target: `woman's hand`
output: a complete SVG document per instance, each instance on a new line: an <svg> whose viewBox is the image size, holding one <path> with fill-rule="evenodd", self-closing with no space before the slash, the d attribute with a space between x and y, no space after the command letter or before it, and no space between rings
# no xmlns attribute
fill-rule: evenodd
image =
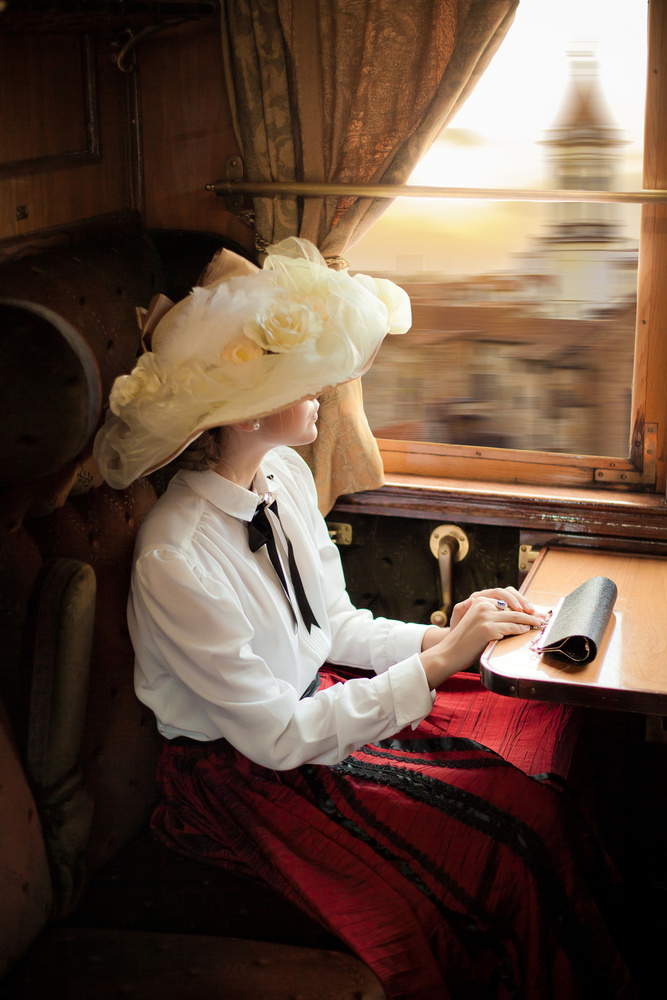
<svg viewBox="0 0 667 1000"><path fill-rule="evenodd" d="M466 600L456 605L453 609L449 625L453 629L458 625L470 608L474 599L480 597L485 597L495 601L500 599L507 602L508 610L520 611L530 614L534 614L535 610L532 604L512 586L507 588L496 588L475 592Z"/></svg>
<svg viewBox="0 0 667 1000"><path fill-rule="evenodd" d="M456 624L443 632L443 638L436 644L424 649L419 655L431 688L436 688L454 673L475 663L488 643L509 635L521 634L536 626L543 626L543 619L536 614L525 611L525 607L532 607L512 588L480 592L456 607L463 609ZM496 600L507 601L507 608L498 608Z"/></svg>

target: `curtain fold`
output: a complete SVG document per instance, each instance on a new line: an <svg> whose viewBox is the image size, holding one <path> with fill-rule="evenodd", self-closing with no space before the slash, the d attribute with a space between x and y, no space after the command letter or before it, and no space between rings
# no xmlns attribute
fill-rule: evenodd
<svg viewBox="0 0 667 1000"><path fill-rule="evenodd" d="M226 78L234 123L249 180L384 183L404 184L439 132L468 97L510 27L520 0L376 0L223 0L222 31ZM364 414L360 383L351 381L321 399L318 441L301 451L314 472L322 512L328 512L339 495L382 485L382 460ZM312 240L332 266L341 267L346 247L353 246L388 207L388 200L354 197L286 198L254 198L255 227L258 248L294 234Z"/></svg>

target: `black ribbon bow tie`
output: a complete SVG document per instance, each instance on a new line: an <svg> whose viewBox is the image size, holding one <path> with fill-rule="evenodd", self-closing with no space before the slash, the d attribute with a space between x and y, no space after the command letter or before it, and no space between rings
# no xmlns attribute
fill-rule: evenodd
<svg viewBox="0 0 667 1000"><path fill-rule="evenodd" d="M260 502L252 519L248 524L248 532L249 546L252 552L257 551L266 543L268 554L291 607L292 604L283 568L277 548L273 531L266 512L270 508L279 519L277 499L265 499ZM294 591L301 616L304 623L310 632L313 626L320 627L308 601L295 558L291 541L285 536L287 546L289 571ZM296 620L293 607L292 612Z"/></svg>

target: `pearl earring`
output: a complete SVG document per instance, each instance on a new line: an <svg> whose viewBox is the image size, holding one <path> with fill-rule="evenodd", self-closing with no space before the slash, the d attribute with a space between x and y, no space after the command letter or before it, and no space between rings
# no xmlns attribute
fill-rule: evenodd
<svg viewBox="0 0 667 1000"><path fill-rule="evenodd" d="M259 429L260 428L260 424L259 421L255 421L252 426L252 430L255 431Z"/></svg>

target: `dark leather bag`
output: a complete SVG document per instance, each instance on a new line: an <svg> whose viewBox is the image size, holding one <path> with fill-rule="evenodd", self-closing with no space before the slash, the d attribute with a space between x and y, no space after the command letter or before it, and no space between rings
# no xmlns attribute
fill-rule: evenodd
<svg viewBox="0 0 667 1000"><path fill-rule="evenodd" d="M595 658L610 619L617 596L616 584L609 578L599 576L589 579L565 597L553 616L536 648L540 652L578 665L587 663Z"/></svg>

